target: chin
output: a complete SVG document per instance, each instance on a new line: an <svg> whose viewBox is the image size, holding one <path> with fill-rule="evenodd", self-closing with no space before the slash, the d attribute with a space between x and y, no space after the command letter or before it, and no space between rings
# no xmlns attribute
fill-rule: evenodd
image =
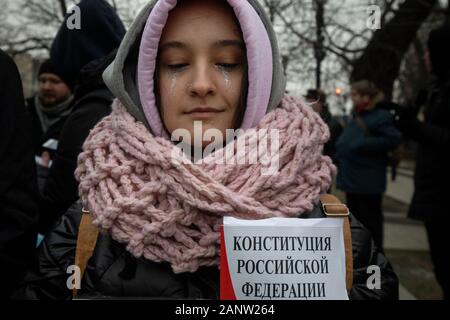
<svg viewBox="0 0 450 320"><path fill-rule="evenodd" d="M56 105L56 101L52 100L50 101L41 101L42 105L45 107L51 107L55 105Z"/></svg>

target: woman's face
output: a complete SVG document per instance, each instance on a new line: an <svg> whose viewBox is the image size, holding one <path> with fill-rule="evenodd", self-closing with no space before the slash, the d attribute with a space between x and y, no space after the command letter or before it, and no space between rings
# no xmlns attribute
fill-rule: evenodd
<svg viewBox="0 0 450 320"><path fill-rule="evenodd" d="M203 132L208 129L213 128L220 130L225 138L225 130L233 128L235 118L240 101L242 83L246 67L245 46L232 9L226 6L220 1L191 0L182 2L170 13L160 41L158 57L158 79L161 115L166 129L171 133L177 129L188 129L193 140L194 134L194 121L201 121ZM203 141L202 146L208 145L208 141Z"/></svg>
<svg viewBox="0 0 450 320"><path fill-rule="evenodd" d="M351 93L351 97L353 104L355 107L362 104L366 104L370 102L370 97L365 95L363 96L356 91L357 90L352 90Z"/></svg>

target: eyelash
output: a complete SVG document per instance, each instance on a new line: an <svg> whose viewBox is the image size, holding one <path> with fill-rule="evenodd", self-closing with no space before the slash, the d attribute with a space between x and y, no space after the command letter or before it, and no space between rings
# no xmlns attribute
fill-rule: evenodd
<svg viewBox="0 0 450 320"><path fill-rule="evenodd" d="M216 64L221 68L229 70L232 70L236 68L241 64L237 63L218 63L220 64Z"/></svg>
<svg viewBox="0 0 450 320"><path fill-rule="evenodd" d="M179 70L187 66L187 64L173 64L171 65L167 65L167 66L169 69L174 71Z"/></svg>
<svg viewBox="0 0 450 320"><path fill-rule="evenodd" d="M219 64L215 64L220 68L230 70L232 70L236 68L241 64L238 63L217 63ZM167 65L168 68L173 71L177 71L182 69L189 65L184 63L183 63L181 64L175 64Z"/></svg>

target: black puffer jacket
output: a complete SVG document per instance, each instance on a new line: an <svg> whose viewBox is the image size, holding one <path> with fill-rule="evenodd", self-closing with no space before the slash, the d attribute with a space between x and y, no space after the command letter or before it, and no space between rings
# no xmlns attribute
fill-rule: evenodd
<svg viewBox="0 0 450 320"><path fill-rule="evenodd" d="M168 263L156 263L142 258L136 259L128 253L123 245L111 239L110 235L99 235L94 253L88 264L79 294L79 298L94 297L99 298L112 297L170 299L217 299L219 295L219 270L214 267L203 267L194 273L174 274ZM78 226L81 218L81 205L77 201L61 219L53 231L47 235L40 248L39 259L39 270L30 274L15 295L15 299L70 299L72 292L67 289L66 282L69 276L66 271L74 262ZM354 284L350 294L350 299L398 299L398 279L386 257L375 247L369 233L355 218L351 216L351 229L353 246ZM367 288L366 283L368 277L367 268L370 264L380 266L381 274L381 290L371 290ZM318 205L313 211L301 216L303 218L321 218L325 216Z"/></svg>
<svg viewBox="0 0 450 320"><path fill-rule="evenodd" d="M80 84L75 93L72 112L66 121L60 135L58 148L55 154L52 167L50 168L46 182L43 188L39 206L40 217L39 226L39 232L45 234L58 219L78 198L78 183L75 179L74 174L77 164L77 158L82 149L82 145L91 130L100 120L111 112L112 95L105 85L102 78L102 74L104 70L114 57L115 52L104 58L96 60L85 66L81 72L79 80Z"/></svg>
<svg viewBox="0 0 450 320"><path fill-rule="evenodd" d="M36 238L37 212L37 200L38 194L34 159L30 133L31 123L29 115L25 108L20 76L17 68L12 59L0 50L0 286L0 300L6 298L17 284L23 277L34 261L34 253Z"/></svg>

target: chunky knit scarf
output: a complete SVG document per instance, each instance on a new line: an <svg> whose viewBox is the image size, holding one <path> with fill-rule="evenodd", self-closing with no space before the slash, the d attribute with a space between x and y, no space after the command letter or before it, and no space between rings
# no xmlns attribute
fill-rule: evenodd
<svg viewBox="0 0 450 320"><path fill-rule="evenodd" d="M279 169L272 174L261 174L262 163L232 165L229 158L223 165L210 160L226 154L217 152L211 154L201 164L189 161L174 161L174 143L164 138L155 138L142 123L135 120L116 99L113 105L113 112L99 123L91 132L78 159L78 167L75 174L79 182L79 192L83 205L90 210L94 218L93 223L117 241L125 244L128 251L137 257L142 257L157 262L168 262L175 273L196 271L200 266L218 265L220 254L220 228L223 216L232 216L245 219L260 219L272 217L299 217L302 213L312 210L321 193L326 192L336 171L330 159L322 155L322 149L329 136L328 129L319 116L297 99L286 96L279 107L265 116L256 129L277 129L279 133ZM255 153L256 144L249 144L248 155ZM238 141L229 142L225 148L234 148ZM260 135L250 133L250 138L257 139Z"/></svg>

